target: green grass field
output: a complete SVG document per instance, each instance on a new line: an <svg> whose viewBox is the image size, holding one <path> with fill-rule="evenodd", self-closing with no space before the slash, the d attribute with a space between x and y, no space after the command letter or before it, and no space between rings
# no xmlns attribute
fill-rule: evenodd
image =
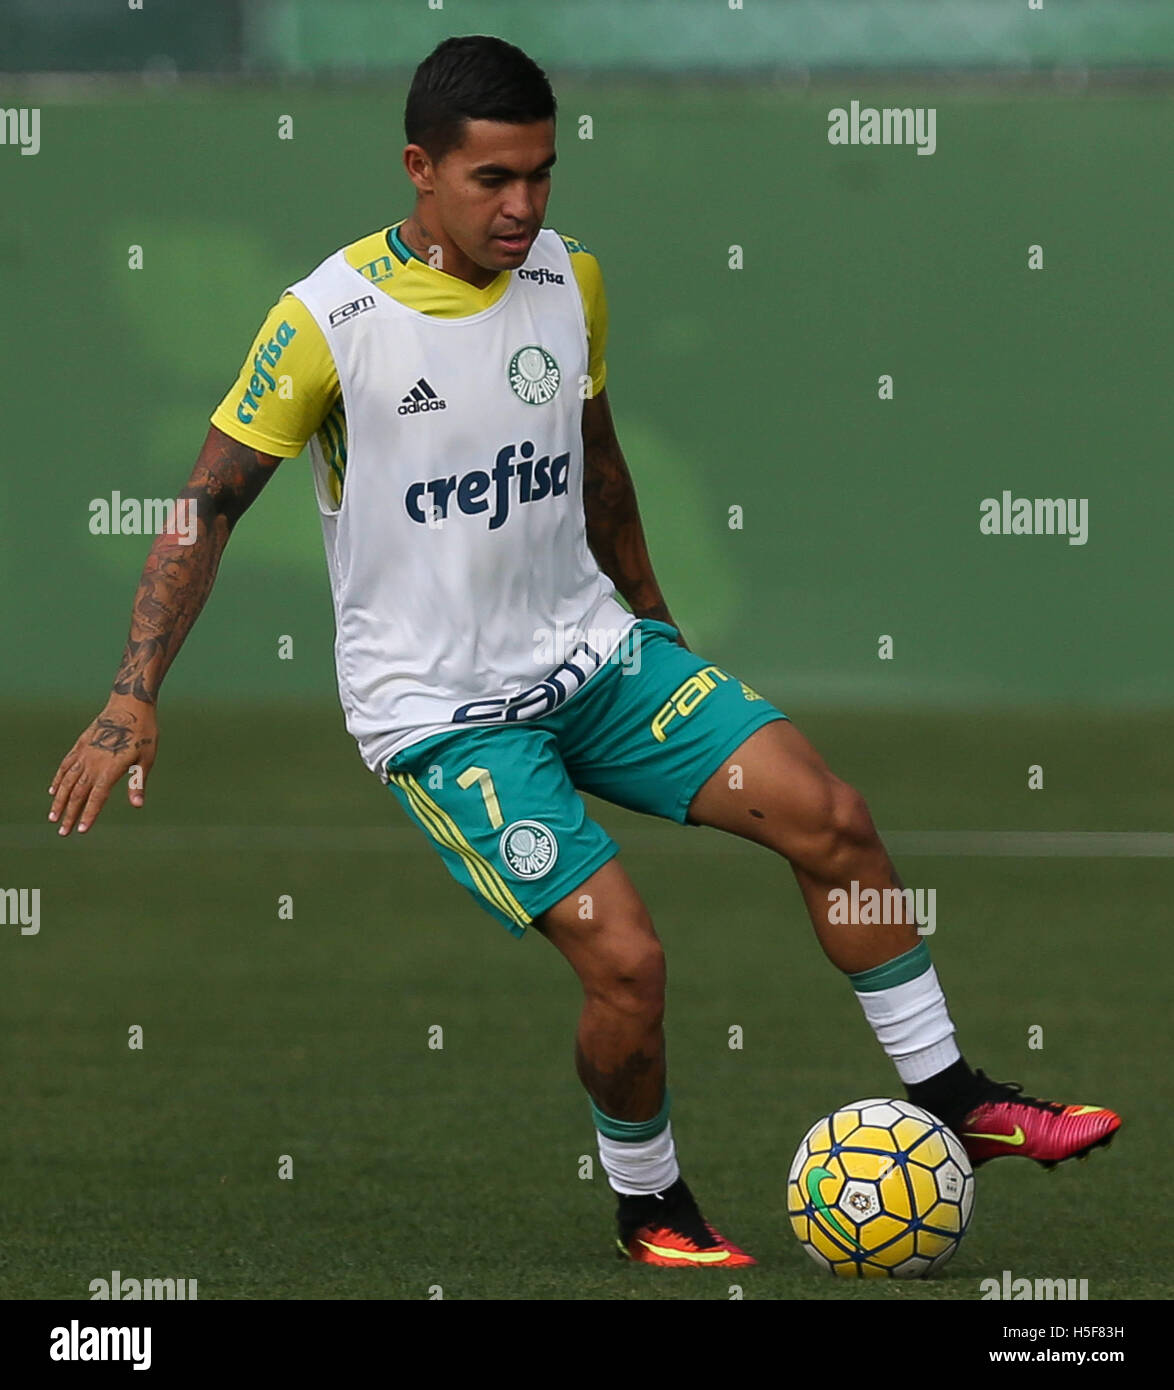
<svg viewBox="0 0 1174 1390"><path fill-rule="evenodd" d="M49 774L93 709L9 707L0 883L42 888L40 934L0 927L5 975L6 1237L0 1250L0 1298L84 1298L95 1277L197 1277L200 1299L423 1298L438 1284L446 1299L728 1299L731 1275L629 1268L612 1255L612 1204L603 1175L579 1179L580 1155L595 1153L589 1111L571 1064L579 986L563 961L536 933L519 943L473 905L357 758L336 711L165 705L160 758L143 812L131 812L122 791L94 832L62 844L45 820ZM595 804L649 902L669 956L669 1073L682 1169L710 1218L761 1261L736 1277L747 1298L973 1300L987 1276L1088 1278L1090 1299L1168 1298L1172 1290L1160 1216L1174 1196L1168 1152L1170 858L899 858L907 883L938 888L938 930L930 942L969 1061L1037 1093L1118 1108L1126 1125L1112 1149L1050 1172L1008 1160L980 1171L973 1227L943 1277L927 1283L842 1284L817 1271L792 1237L784 1212L784 1176L797 1140L821 1112L898 1084L845 983L819 954L785 863L712 832L663 825ZM792 711L838 772L866 791L881 829L1164 830L1174 789L1174 717L815 714ZM1026 791L1026 766L1044 764L1045 790ZM277 919L280 894L293 895L294 920ZM1027 1050L1030 1026L1043 1025L1044 1050ZM727 1048L730 1025L744 1028L743 1051ZM293 1157L293 1181L278 1180L279 1156ZM433 1024L445 1029L442 1052L426 1045ZM145 1030L141 1052L126 1045L133 1024Z"/></svg>

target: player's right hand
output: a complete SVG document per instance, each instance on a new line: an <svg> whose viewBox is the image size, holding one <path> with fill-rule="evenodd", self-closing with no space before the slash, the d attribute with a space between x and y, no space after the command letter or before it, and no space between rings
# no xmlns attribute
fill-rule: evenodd
<svg viewBox="0 0 1174 1390"><path fill-rule="evenodd" d="M60 822L59 835L68 835L75 826L82 834L94 823L114 786L133 767L141 768L141 777L133 778L127 793L132 806L143 806L145 784L157 752L158 733L155 706L129 697L113 695L102 712L84 731L61 762L48 791L54 799L48 818L50 822Z"/></svg>

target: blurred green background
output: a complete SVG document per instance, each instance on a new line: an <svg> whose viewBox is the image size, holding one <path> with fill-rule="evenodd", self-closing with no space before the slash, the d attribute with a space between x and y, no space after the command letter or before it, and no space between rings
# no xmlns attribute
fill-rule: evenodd
<svg viewBox="0 0 1174 1390"><path fill-rule="evenodd" d="M607 1194L575 1176L593 1135L570 1060L578 987L559 957L481 917L359 762L335 699L329 595L307 459L287 461L229 545L214 595L165 686L161 754L142 813L117 792L96 831L63 845L44 821L50 773L104 698L120 654L146 539L89 535L91 499L175 494L269 304L330 251L411 211L401 160L403 103L412 67L447 33L499 33L550 68L562 114L549 225L580 238L600 257L611 309L608 390L667 597L692 644L792 712L839 773L863 789L911 884L940 888L934 953L969 1060L1038 1094L1117 1107L1128 1121L1115 1151L1050 1176L1007 1163L981 1176L974 1228L947 1279L926 1286L845 1288L819 1278L785 1227L781 1181L797 1139L823 1110L897 1085L845 984L819 955L784 866L741 844L589 805L617 839L670 950L669 1057L683 1164L712 1218L760 1256L748 1297L972 1298L991 1272L1090 1278L1091 1298L1169 1296L1168 1264L1153 1213L1169 1203L1169 839L1148 859L1048 858L1025 840L1011 858L925 857L924 831L1169 831L1174 782L1169 336L1173 37L1168 5L839 3L624 5L282 3L118 6L0 0L0 107L41 109L40 153L0 146L0 392L7 460L0 472L1 886L42 886L42 932L2 926L8 1236L0 1249L0 1293L75 1298L99 1275L199 1277L202 1297L424 1297L435 1280L454 1298L726 1298L726 1283L633 1280L611 1260ZM937 152L828 145L827 113L851 102L937 108ZM981 536L978 504L1007 488L1016 496L1088 498L1089 538ZM427 1051L425 1028L439 1021L453 1040L443 1056ZM295 1155L295 1183L275 1180L280 1153ZM726 1048L729 1025L746 1026L746 1052ZM125 1048L130 1023L146 1028L142 1054ZM277 919L278 895L294 895L294 921Z"/></svg>
<svg viewBox="0 0 1174 1390"><path fill-rule="evenodd" d="M1165 706L1174 687L1174 646L1167 640L1174 474L1168 465L1170 281L1163 248L1174 216L1174 107L1165 84L1093 82L1069 63L1028 82L947 81L935 68L894 81L876 72L781 81L778 71L739 82L576 72L560 78L560 156L547 223L582 239L600 257L611 310L608 389L668 600L691 641L782 702L982 707L1060 702L1116 708ZM174 496L269 304L333 249L412 211L400 158L406 72L345 82L152 80L112 85L13 80L3 103L42 106L41 151L32 159L0 146L0 268L5 292L0 384L8 452L0 542L6 689L21 696L103 695L121 650L144 541L88 534L92 498ZM331 612L307 460L290 461L232 539L216 593L170 677L166 695L332 699ZM828 145L827 112L850 103L937 108L937 150ZM1016 497L1087 498L1089 540L979 534L980 502L1007 489ZM519 7L485 5L431 18L434 39L499 18L502 37L530 42ZM265 37L301 6L261 6L249 32ZM795 25L775 36L787 52L815 43L811 26ZM277 638L294 636L294 661L278 661ZM880 375L893 376L894 400L878 400ZM1044 269L1027 269L1029 246L1043 247ZM893 637L893 661L878 660L879 636ZM278 140L279 116L292 116L294 139ZM127 269L130 246L143 247L143 270ZM578 139L580 115L593 117L594 139ZM727 268L733 245L743 247L744 269ZM729 528L730 507L743 508L743 530ZM1067 32L1049 13L1038 32ZM419 36L419 6L401 12Z"/></svg>

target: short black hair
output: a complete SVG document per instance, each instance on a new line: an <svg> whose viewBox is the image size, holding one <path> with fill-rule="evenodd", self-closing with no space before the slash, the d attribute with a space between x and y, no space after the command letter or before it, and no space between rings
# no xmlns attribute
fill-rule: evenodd
<svg viewBox="0 0 1174 1390"><path fill-rule="evenodd" d="M446 38L420 63L414 74L405 106L404 124L407 143L421 145L436 164L464 142L464 121L476 118L519 125L556 118L557 105L551 85L542 69L523 50L494 36L470 35Z"/></svg>

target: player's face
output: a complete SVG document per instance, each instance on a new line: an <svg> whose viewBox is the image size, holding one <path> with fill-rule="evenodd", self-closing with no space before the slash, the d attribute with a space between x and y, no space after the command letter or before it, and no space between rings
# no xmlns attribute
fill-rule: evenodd
<svg viewBox="0 0 1174 1390"><path fill-rule="evenodd" d="M438 223L460 252L472 263L493 274L522 265L543 222L550 191L551 170L556 158L553 120L518 125L482 120L466 121L464 142L433 168L434 209Z"/></svg>

